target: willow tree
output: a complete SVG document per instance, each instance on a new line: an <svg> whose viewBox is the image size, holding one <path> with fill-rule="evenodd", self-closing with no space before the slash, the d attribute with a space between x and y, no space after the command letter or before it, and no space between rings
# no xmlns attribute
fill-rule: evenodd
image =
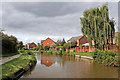
<svg viewBox="0 0 120 80"><path fill-rule="evenodd" d="M83 14L84 17L82 17L80 18L82 26L81 31L82 29L82 33L88 37L88 41L90 46L94 45L92 43L92 41L93 41L95 45L95 48L97 48L101 49L105 47L108 47L108 45L113 43L113 39L115 32L114 25L115 23L113 19L109 19L108 5L107 3L102 6L103 7L92 8L84 11Z"/></svg>

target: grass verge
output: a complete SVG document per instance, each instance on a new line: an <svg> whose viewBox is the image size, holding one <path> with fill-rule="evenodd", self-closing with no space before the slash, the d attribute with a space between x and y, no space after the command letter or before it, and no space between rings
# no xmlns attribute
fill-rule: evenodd
<svg viewBox="0 0 120 80"><path fill-rule="evenodd" d="M2 66L2 73L0 77L3 79L1 80L10 80L8 79L12 80L10 79L16 79L20 76L19 75L29 70L32 66L36 64L36 59L33 53L31 56L31 54L25 53L23 54L19 57L12 60L4 64L0 65L1 68Z"/></svg>

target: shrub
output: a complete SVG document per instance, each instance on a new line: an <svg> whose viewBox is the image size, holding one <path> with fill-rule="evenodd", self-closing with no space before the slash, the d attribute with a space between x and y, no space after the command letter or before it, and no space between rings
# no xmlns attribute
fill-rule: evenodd
<svg viewBox="0 0 120 80"><path fill-rule="evenodd" d="M73 51L74 52L76 52L75 48Z"/></svg>
<svg viewBox="0 0 120 80"><path fill-rule="evenodd" d="M44 53L44 50L40 50L39 53Z"/></svg>
<svg viewBox="0 0 120 80"><path fill-rule="evenodd" d="M85 45L81 45L78 47L85 47Z"/></svg>
<svg viewBox="0 0 120 80"><path fill-rule="evenodd" d="M93 55L93 59L97 61L98 63L102 63L106 66L119 66L119 64L117 60L115 59L116 53L116 51L101 51L97 49L96 48Z"/></svg>
<svg viewBox="0 0 120 80"><path fill-rule="evenodd" d="M49 50L50 47L49 46L45 46L44 50L46 51Z"/></svg>
<svg viewBox="0 0 120 80"><path fill-rule="evenodd" d="M29 51L28 50L27 54L32 55L33 55L33 52Z"/></svg>

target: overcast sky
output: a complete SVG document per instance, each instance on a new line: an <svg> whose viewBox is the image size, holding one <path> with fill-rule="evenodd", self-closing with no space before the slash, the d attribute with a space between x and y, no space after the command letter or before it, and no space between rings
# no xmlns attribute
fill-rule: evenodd
<svg viewBox="0 0 120 80"><path fill-rule="evenodd" d="M64 37L66 41L73 36L77 36L82 35L81 28L82 27L80 23L80 17L83 17L83 12L84 10L97 7L98 5L102 6L105 2L6 2L2 3L2 27L5 31L7 34L16 36L20 42L21 40L25 43L24 44L28 43L33 42L37 43L40 42L48 37L49 37L55 41L56 41L63 38ZM109 4L108 2L109 11L109 15L111 19L113 17L116 23L116 27L118 23L118 3L116 2L110 2Z"/></svg>

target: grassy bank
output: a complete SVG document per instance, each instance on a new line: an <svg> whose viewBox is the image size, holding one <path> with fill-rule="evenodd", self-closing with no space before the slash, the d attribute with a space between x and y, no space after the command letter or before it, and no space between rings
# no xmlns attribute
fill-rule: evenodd
<svg viewBox="0 0 120 80"><path fill-rule="evenodd" d="M2 79L2 80L6 80L7 78L7 80L12 79L16 79L17 78L22 74L27 71L34 65L35 65L36 61L36 59L33 53L28 51L29 52L24 52L21 56L10 61L4 64L0 65L1 68L2 66L2 77L1 75Z"/></svg>
<svg viewBox="0 0 120 80"><path fill-rule="evenodd" d="M40 50L39 53L51 54L60 55L66 55L71 56L78 55L89 56L93 56L93 52L70 52L60 51L54 50L56 51L51 51L47 50L49 51Z"/></svg>

